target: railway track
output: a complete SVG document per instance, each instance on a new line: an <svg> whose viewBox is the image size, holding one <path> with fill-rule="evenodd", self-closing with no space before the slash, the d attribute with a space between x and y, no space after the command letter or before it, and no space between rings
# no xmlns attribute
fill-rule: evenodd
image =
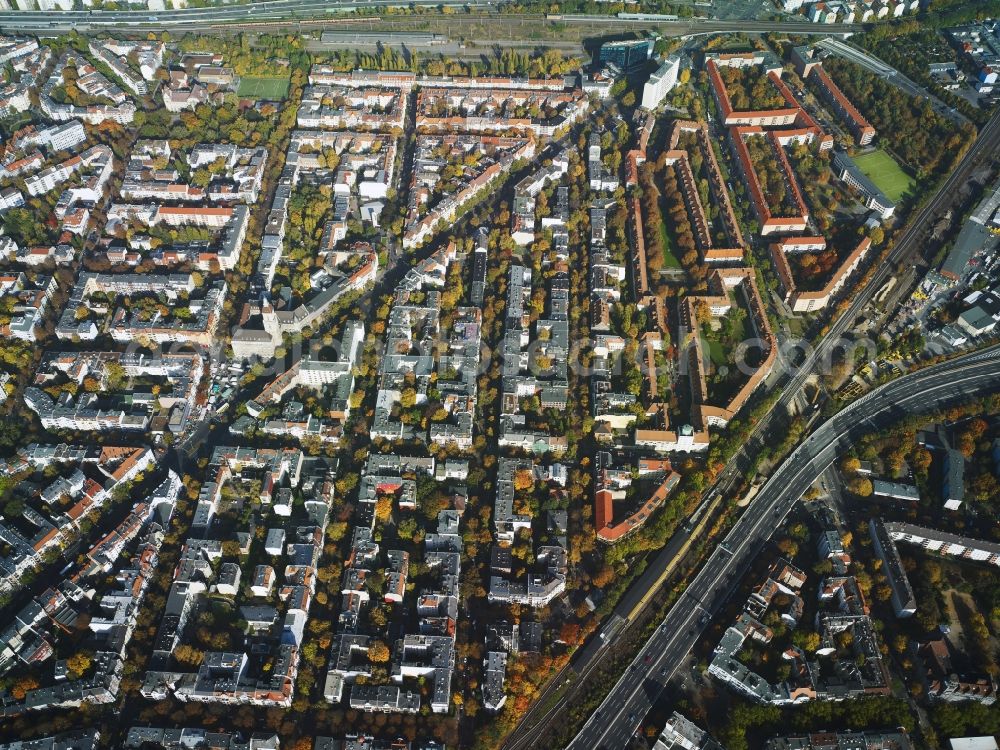
<svg viewBox="0 0 1000 750"><path fill-rule="evenodd" d="M836 318L829 332L806 362L801 364L799 372L789 379L777 404L754 428L741 451L735 454L706 493L706 497L729 491L738 482L747 457L769 429L773 415L789 405L815 366L836 346L840 336L852 327L854 322L874 295L896 271L897 265L907 262L920 252L922 236L934 219L950 206L960 188L984 160L992 159L1000 147L1000 113L996 113L979 132L976 141L927 204L920 208L878 270L856 293L852 304ZM634 597L628 607L628 618L638 618L644 606L657 592L665 579L655 571L663 571L676 562L678 550L671 541L651 558L646 571L623 598L623 603ZM565 703L562 699L553 705L543 706L538 702L525 715L503 745L507 750L519 750L537 745L550 726L560 719ZM968 366L980 366L998 356L999 347L967 358ZM620 603L615 612L624 617L618 609L624 609ZM607 655L602 652L595 661Z"/></svg>

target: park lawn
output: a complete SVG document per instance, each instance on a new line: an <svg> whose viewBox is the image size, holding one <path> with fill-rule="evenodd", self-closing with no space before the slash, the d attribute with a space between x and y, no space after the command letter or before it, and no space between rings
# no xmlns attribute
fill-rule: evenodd
<svg viewBox="0 0 1000 750"><path fill-rule="evenodd" d="M237 91L239 97L261 100L282 100L287 97L290 81L288 77L261 77L247 76L241 78Z"/></svg>
<svg viewBox="0 0 1000 750"><path fill-rule="evenodd" d="M914 181L892 157L881 148L874 151L854 157L854 160L863 173L883 191L888 198L894 202L898 202L912 187Z"/></svg>

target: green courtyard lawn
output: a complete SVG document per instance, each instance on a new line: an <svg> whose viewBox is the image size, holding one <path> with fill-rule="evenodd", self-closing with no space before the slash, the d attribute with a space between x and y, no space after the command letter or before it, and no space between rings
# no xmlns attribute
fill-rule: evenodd
<svg viewBox="0 0 1000 750"><path fill-rule="evenodd" d="M721 342L713 340L708 340L709 355L712 362L716 367L725 366L727 363L726 353Z"/></svg>
<svg viewBox="0 0 1000 750"><path fill-rule="evenodd" d="M887 153L881 149L877 149L869 153L855 156L854 160L863 173L871 179L885 194L892 202L898 202L913 186L913 178Z"/></svg>
<svg viewBox="0 0 1000 750"><path fill-rule="evenodd" d="M728 366L737 347L746 339L748 334L746 320L739 317L728 317L722 319L730 325L728 332L724 329L714 330L707 324L702 330L703 343L707 344L709 356L713 364L717 367Z"/></svg>
<svg viewBox="0 0 1000 750"><path fill-rule="evenodd" d="M238 97L260 100L282 100L287 97L290 81L288 77L261 77L247 76L241 78L237 91Z"/></svg>
<svg viewBox="0 0 1000 750"><path fill-rule="evenodd" d="M682 268L679 260L673 253L674 246L670 236L667 231L665 222L660 222L660 232L664 250L663 264L663 268L678 269Z"/></svg>

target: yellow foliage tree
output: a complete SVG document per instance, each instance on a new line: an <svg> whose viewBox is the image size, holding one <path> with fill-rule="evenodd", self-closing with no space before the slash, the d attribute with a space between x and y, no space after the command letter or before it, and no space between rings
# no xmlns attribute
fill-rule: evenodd
<svg viewBox="0 0 1000 750"><path fill-rule="evenodd" d="M370 661L374 663L384 663L389 661L390 657L390 652L388 646L383 642L379 640L375 640L371 642L368 651L368 656Z"/></svg>
<svg viewBox="0 0 1000 750"><path fill-rule="evenodd" d="M384 523L389 520L392 512L392 499L387 496L380 496L376 502L375 513L376 519L380 522Z"/></svg>
<svg viewBox="0 0 1000 750"><path fill-rule="evenodd" d="M514 486L515 490L522 491L530 490L533 486L534 482L534 477L532 471L529 469L521 469L516 472L514 478Z"/></svg>

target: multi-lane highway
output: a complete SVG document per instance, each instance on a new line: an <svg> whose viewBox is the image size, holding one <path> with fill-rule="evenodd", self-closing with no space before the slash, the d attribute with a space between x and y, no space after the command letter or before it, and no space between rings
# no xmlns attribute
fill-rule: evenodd
<svg viewBox="0 0 1000 750"><path fill-rule="evenodd" d="M568 750L618 750L625 747L651 706L695 644L712 613L722 605L739 577L797 500L836 457L864 433L881 428L907 414L923 412L958 401L996 391L1000 383L1000 347L994 347L913 373L882 386L849 406L816 429L773 474L658 627L616 685L570 745Z"/></svg>
<svg viewBox="0 0 1000 750"><path fill-rule="evenodd" d="M270 0L236 5L153 11L142 10L50 11L0 11L0 28L27 31L41 31L74 28L82 33L112 29L127 30L134 27L151 28L195 27L201 29L240 23L291 21L317 19L367 8L401 7L413 5L430 7L471 5L486 8L493 4L484 0L465 2L458 0L411 0L404 2L397 0Z"/></svg>
<svg viewBox="0 0 1000 750"><path fill-rule="evenodd" d="M428 10L444 6L468 8L472 13L495 15L498 20L531 18L539 23L586 24L612 27L616 30L655 28L669 37L732 31L747 32L781 32L801 34L849 34L865 30L861 24L840 24L834 31L827 26L798 21L719 20L704 18L687 18L674 21L655 17L638 19L604 15L574 14L549 18L539 14L510 14L497 12L498 3L491 0L270 0L245 4L157 11L135 10L94 11L0 11L0 27L6 31L45 33L58 33L72 29L82 33L97 33L110 30L165 30L191 28L202 30L240 31L256 28L267 30L308 28L329 23L349 24L353 19L344 14L358 11L421 6ZM448 15L449 23L461 23L463 15Z"/></svg>
<svg viewBox="0 0 1000 750"><path fill-rule="evenodd" d="M762 418L740 450L730 459L706 494L726 493L742 481L745 472L764 445L772 427L775 414L782 414L799 395L808 378L825 364L829 364L838 347L844 346L844 334L853 327L875 294L902 263L908 261L918 253L921 243L933 222L959 199L961 189L984 160L992 159L1000 147L1000 113L996 113L981 130L975 143L936 192L911 219L889 253L864 286L855 290L845 311L831 323L828 334L792 368L780 398L772 411ZM601 628L602 633L612 628L619 633L622 628L621 620L636 614L635 602L647 601L664 580L662 572L671 566L687 539L689 531L682 528L669 544L651 558L644 573L627 593L610 621ZM561 701L545 707L544 715L535 705L504 746L514 750L537 746L537 742L560 717ZM573 665L583 680L608 653L607 649L591 648L585 650ZM694 619L698 617L696 604L686 597L679 604L688 606ZM714 556L707 565L720 565ZM658 630L654 639L663 637ZM724 549L716 554L727 554Z"/></svg>

